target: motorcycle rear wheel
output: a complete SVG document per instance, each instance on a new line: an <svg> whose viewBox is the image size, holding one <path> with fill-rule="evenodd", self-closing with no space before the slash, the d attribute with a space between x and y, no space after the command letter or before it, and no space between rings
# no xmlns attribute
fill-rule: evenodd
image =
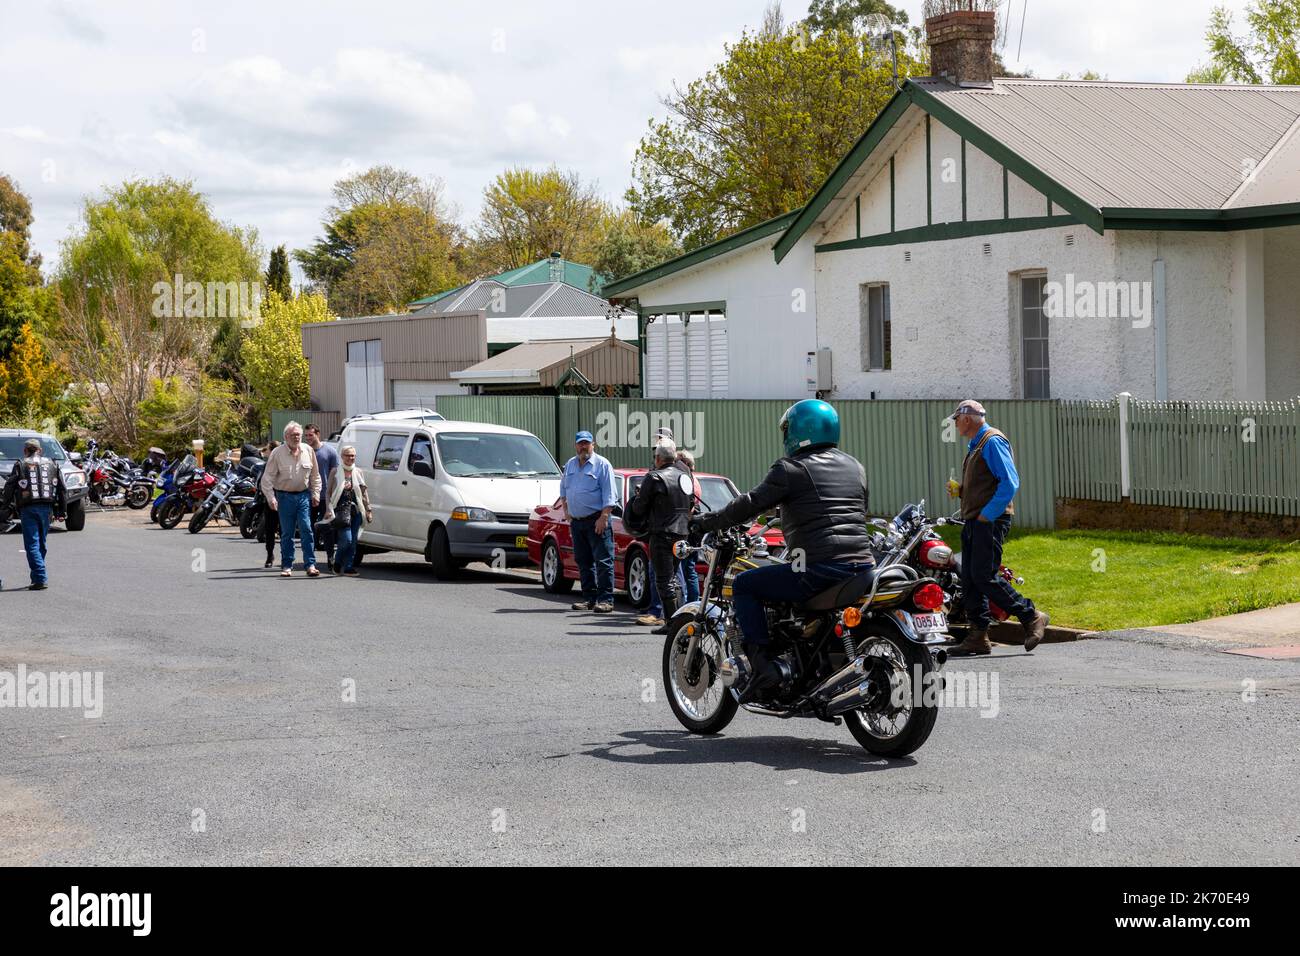
<svg viewBox="0 0 1300 956"><path fill-rule="evenodd" d="M896 635L882 631L870 634L858 645L857 654L879 659L873 673L887 676L890 681L901 681L906 702L903 708L893 708L890 701L882 701L881 706L854 710L842 715L846 725L859 744L875 755L887 757L902 757L920 748L930 736L938 716L938 705L923 701L917 702L913 681L918 669L923 681L932 681L938 678L925 676L936 673L937 668L928 649Z"/></svg>
<svg viewBox="0 0 1300 956"><path fill-rule="evenodd" d="M254 507L250 505L243 507L240 518L240 533L243 538L251 540L259 536L264 518L264 509L260 507Z"/></svg>
<svg viewBox="0 0 1300 956"><path fill-rule="evenodd" d="M669 622L663 655L663 680L670 707L678 720L691 734L710 735L721 732L733 719L739 706L736 697L720 680L720 668L725 656L724 643L711 627L700 636L699 649L706 655L694 684L689 679L689 670L684 659L690 639L685 628L696 620L691 613L678 613ZM699 681L708 681L703 687Z"/></svg>
<svg viewBox="0 0 1300 956"><path fill-rule="evenodd" d="M131 509L140 510L150 505L153 495L153 486L149 484L136 484L131 486L127 493L126 502Z"/></svg>

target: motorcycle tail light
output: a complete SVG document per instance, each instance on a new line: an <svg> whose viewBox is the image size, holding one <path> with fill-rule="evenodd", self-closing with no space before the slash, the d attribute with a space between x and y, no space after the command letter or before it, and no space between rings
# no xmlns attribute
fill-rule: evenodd
<svg viewBox="0 0 1300 956"><path fill-rule="evenodd" d="M918 552L918 556L921 563L928 567L943 569L951 566L953 553L950 547L940 540L930 540L922 543Z"/></svg>
<svg viewBox="0 0 1300 956"><path fill-rule="evenodd" d="M927 611L937 610L944 605L944 592L938 584L932 582L923 585L916 589L912 595L913 604L919 609Z"/></svg>

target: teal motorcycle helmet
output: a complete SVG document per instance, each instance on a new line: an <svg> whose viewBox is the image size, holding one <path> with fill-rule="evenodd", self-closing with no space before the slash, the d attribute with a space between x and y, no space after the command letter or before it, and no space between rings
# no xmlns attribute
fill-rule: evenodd
<svg viewBox="0 0 1300 956"><path fill-rule="evenodd" d="M838 446L840 439L840 423L838 414L830 404L821 400L809 399L797 402L785 411L780 421L785 453L791 455L802 449L821 446Z"/></svg>

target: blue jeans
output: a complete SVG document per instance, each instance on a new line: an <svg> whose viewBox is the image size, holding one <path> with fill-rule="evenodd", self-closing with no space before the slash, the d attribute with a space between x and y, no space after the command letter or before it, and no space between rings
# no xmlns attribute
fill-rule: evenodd
<svg viewBox="0 0 1300 956"><path fill-rule="evenodd" d="M281 545L281 570L288 570L292 568L294 560L294 531L296 525L300 539L304 566L309 569L315 567L315 550L311 518L311 496L309 491L291 492L275 490L280 523Z"/></svg>
<svg viewBox="0 0 1300 956"><path fill-rule="evenodd" d="M614 545L612 518L607 524L604 534L597 534L595 527L598 513L587 517L571 519L570 526L574 557L579 569L582 591L588 603L613 603L613 587Z"/></svg>
<svg viewBox="0 0 1300 956"><path fill-rule="evenodd" d="M52 506L48 504L32 504L21 509L20 520L26 554L30 570L30 579L32 584L47 584L47 576L45 563L46 543L52 512Z"/></svg>
<svg viewBox="0 0 1300 956"><path fill-rule="evenodd" d="M691 603L698 600L700 595L698 571L693 557L678 561L676 572L685 603ZM658 593L654 569L650 565L647 585L651 600L646 612L651 616L662 617L663 605Z"/></svg>
<svg viewBox="0 0 1300 956"><path fill-rule="evenodd" d="M849 563L829 562L809 564L804 572L798 572L789 564L776 563L746 571L735 577L733 592L735 614L742 631L744 643L767 644L769 640L764 603L801 603L840 582L870 569L873 565L866 563Z"/></svg>
<svg viewBox="0 0 1300 956"><path fill-rule="evenodd" d="M975 519L967 520L962 529L961 579L965 609L970 626L976 629L988 629L992 622L989 606L990 600L1025 624L1033 622L1038 613L1032 602L1017 592L1000 574L1003 544L1010 529L1012 517L1004 513L992 522L982 522Z"/></svg>
<svg viewBox="0 0 1300 956"><path fill-rule="evenodd" d="M354 507L350 525L336 531L337 547L335 554L335 564L344 571L354 570L354 562L357 544L357 537L362 524L362 514L359 507Z"/></svg>

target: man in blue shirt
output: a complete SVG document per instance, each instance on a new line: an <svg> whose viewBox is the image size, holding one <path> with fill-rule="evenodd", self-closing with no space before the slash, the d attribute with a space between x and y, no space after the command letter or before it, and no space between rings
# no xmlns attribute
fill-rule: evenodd
<svg viewBox="0 0 1300 956"><path fill-rule="evenodd" d="M1032 651L1041 641L1050 618L1019 593L1000 574L1003 545L1011 525L1014 508L1012 502L1020 484L1011 446L1005 434L987 424L984 406L973 400L964 400L952 416L959 433L969 441L960 483L949 481L949 494L961 498L961 515L963 519L961 581L970 630L964 641L950 652L950 656L986 655L992 651L988 631L991 624L990 601L1020 621L1025 632L1025 651Z"/></svg>
<svg viewBox="0 0 1300 956"><path fill-rule="evenodd" d="M593 435L588 431L579 431L575 436L576 454L565 464L558 503L569 523L575 561L578 565L584 599L571 605L574 610L591 610L601 614L613 612L613 596L614 544L611 515L618 500L612 466L608 460L595 453Z"/></svg>

